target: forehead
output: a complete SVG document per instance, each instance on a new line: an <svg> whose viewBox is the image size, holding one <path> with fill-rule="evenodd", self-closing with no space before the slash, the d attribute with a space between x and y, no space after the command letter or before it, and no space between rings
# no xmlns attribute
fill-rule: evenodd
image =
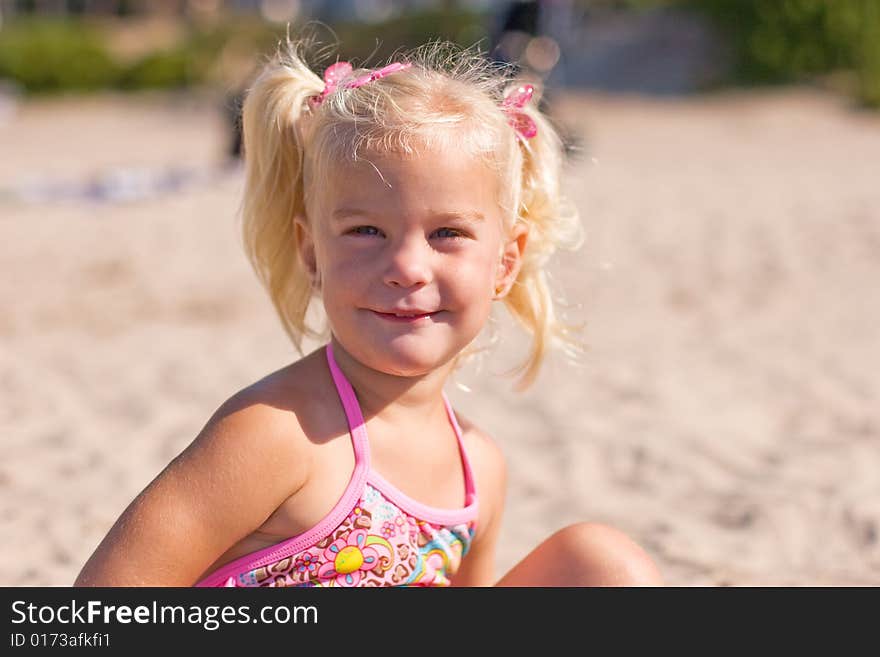
<svg viewBox="0 0 880 657"><path fill-rule="evenodd" d="M330 214L342 207L372 211L393 206L401 210L416 212L423 209L436 213L464 214L478 213L484 216L501 216L499 197L500 180L498 170L483 158L455 152L448 148L425 148L412 153L368 152L356 158L338 160L329 166L323 184L317 184L313 195L323 211Z"/></svg>
<svg viewBox="0 0 880 657"><path fill-rule="evenodd" d="M316 201L332 187L340 193L376 193L421 187L436 189L440 180L477 179L492 190L507 208L514 207L509 196L513 187L511 173L518 169L514 164L514 142L502 114L490 102L488 109L478 104L468 105L469 111L448 107L449 99L418 111L403 111L409 104L428 101L426 97L403 94L392 103L381 103L353 121L351 116L326 113L317 115L305 151L304 191L306 205L313 214ZM369 190L351 185L352 177L357 177L361 185L376 183L385 189ZM406 169L403 181L408 185L395 184L388 178ZM392 112L390 108L399 108L399 113Z"/></svg>

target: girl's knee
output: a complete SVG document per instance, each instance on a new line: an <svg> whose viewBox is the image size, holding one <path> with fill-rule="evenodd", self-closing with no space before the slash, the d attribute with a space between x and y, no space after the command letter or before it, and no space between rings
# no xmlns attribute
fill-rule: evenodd
<svg viewBox="0 0 880 657"><path fill-rule="evenodd" d="M573 586L662 586L662 579L656 566L647 553L624 533L609 526L596 523L583 522L570 525L558 531L547 540L548 545L569 568Z"/></svg>

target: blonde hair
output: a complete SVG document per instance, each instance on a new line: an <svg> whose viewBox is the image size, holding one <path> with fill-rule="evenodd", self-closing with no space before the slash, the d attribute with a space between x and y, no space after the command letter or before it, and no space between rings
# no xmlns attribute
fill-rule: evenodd
<svg viewBox="0 0 880 657"><path fill-rule="evenodd" d="M581 241L581 225L574 208L563 203L560 193L562 150L560 139L548 119L537 110L537 98L523 109L537 125L537 135L527 140L518 136L501 109L501 101L514 82L507 68L489 62L473 49L461 49L449 43L432 43L394 59L412 64L406 69L356 88L348 88L343 84L317 104L325 83L303 60L304 43L286 40L253 83L244 101L242 118L245 180L242 210L244 248L256 272L266 288L286 330L300 353L304 337L321 338L326 330L311 327L305 318L314 292L312 282L299 255L294 217L305 217L312 198L312 180L322 180L327 167L343 158L355 159L364 152L414 152L421 148L453 144L467 155L481 158L507 181L500 201L509 229L516 221L529 224L529 236L520 271L504 302L509 311L533 336L529 357L512 373L521 373L519 389L532 384L550 344L558 341L577 348L572 327L558 320L544 266L557 247L577 248ZM364 69L355 69L351 76L364 75Z"/></svg>

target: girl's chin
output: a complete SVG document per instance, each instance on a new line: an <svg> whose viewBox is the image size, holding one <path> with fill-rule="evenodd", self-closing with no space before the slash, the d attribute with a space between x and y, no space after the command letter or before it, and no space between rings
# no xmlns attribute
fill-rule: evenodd
<svg viewBox="0 0 880 657"><path fill-rule="evenodd" d="M361 324L335 325L331 322L331 329L343 348L354 358L369 368L392 376L409 377L423 376L446 366L455 359L456 355L470 343L462 327L447 323L432 325L424 329L377 326L372 323Z"/></svg>
<svg viewBox="0 0 880 657"><path fill-rule="evenodd" d="M392 348L385 350L372 350L371 366L375 369L389 375L404 377L420 377L438 369L444 365L447 359L432 354L404 352Z"/></svg>
<svg viewBox="0 0 880 657"><path fill-rule="evenodd" d="M417 377L426 375L444 366L453 358L456 353L454 349L442 349L436 344L414 344L421 341L411 341L396 339L390 342L374 341L355 350L352 355L371 368L389 375L404 377Z"/></svg>

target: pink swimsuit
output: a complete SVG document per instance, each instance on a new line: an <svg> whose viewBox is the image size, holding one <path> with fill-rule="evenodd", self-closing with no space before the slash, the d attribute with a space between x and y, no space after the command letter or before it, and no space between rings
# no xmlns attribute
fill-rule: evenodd
<svg viewBox="0 0 880 657"><path fill-rule="evenodd" d="M371 468L368 436L359 405L352 387L336 364L330 343L326 347L327 361L349 424L355 458L354 472L344 493L330 513L312 529L267 548L234 560L203 579L195 586L297 586L316 587L339 586L448 586L474 536L477 514L477 500L472 473L466 454L460 429L448 399L443 395L448 416L458 440L465 482L465 507L460 509L439 509L422 504L408 497Z"/></svg>

